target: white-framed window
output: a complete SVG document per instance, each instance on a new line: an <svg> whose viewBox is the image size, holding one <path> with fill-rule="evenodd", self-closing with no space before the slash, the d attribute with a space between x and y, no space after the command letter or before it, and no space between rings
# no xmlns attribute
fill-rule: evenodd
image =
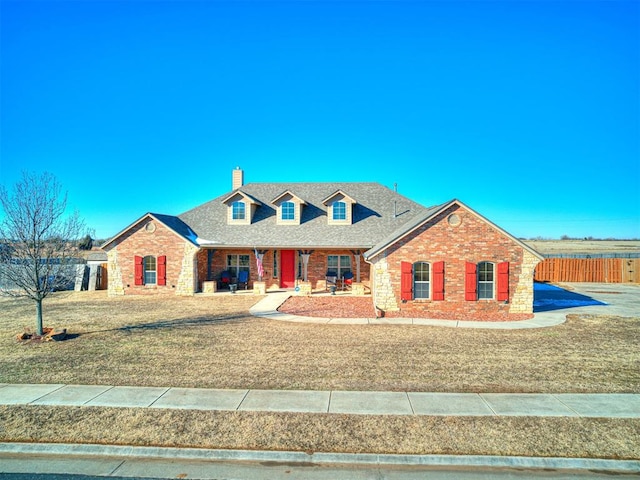
<svg viewBox="0 0 640 480"><path fill-rule="evenodd" d="M337 201L332 204L332 219L335 220L346 220L346 203L342 201Z"/></svg>
<svg viewBox="0 0 640 480"><path fill-rule="evenodd" d="M244 202L240 201L236 201L231 204L232 213L232 219L235 220L244 220L246 217L246 207Z"/></svg>
<svg viewBox="0 0 640 480"><path fill-rule="evenodd" d="M227 265L226 270L228 270L233 278L237 278L240 271L250 271L250 256L241 254L228 254L227 257Z"/></svg>
<svg viewBox="0 0 640 480"><path fill-rule="evenodd" d="M413 295L414 299L429 299L430 297L431 284L430 265L428 262L417 262L413 264Z"/></svg>
<svg viewBox="0 0 640 480"><path fill-rule="evenodd" d="M333 271L337 273L338 278L342 278L345 272L351 271L351 255L327 255L327 271Z"/></svg>
<svg viewBox="0 0 640 480"><path fill-rule="evenodd" d="M495 285L495 264L490 262L480 262L477 266L477 299L494 299Z"/></svg>
<svg viewBox="0 0 640 480"><path fill-rule="evenodd" d="M288 201L286 201L281 204L281 219L284 220L295 220L295 206L294 202Z"/></svg>
<svg viewBox="0 0 640 480"><path fill-rule="evenodd" d="M145 285L156 284L157 282L157 264L155 256L145 256L143 259L143 267L144 283Z"/></svg>

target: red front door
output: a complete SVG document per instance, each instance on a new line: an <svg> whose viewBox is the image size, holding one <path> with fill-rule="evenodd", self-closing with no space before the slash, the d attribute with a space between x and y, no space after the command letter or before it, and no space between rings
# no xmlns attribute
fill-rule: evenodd
<svg viewBox="0 0 640 480"><path fill-rule="evenodd" d="M295 288L295 279L296 275L295 266L295 250L282 250L280 253L281 266L280 285L283 288Z"/></svg>

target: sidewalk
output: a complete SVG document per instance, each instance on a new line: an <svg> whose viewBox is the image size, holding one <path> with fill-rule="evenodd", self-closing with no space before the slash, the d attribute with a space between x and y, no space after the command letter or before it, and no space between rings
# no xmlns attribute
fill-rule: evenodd
<svg viewBox="0 0 640 480"><path fill-rule="evenodd" d="M163 387L145 387L45 384L0 384L0 404L76 406L129 407L165 409L177 409L317 413L367 415L491 416L528 416L640 418L640 394L536 394L389 392L353 391L315 391L227 389L206 389Z"/></svg>

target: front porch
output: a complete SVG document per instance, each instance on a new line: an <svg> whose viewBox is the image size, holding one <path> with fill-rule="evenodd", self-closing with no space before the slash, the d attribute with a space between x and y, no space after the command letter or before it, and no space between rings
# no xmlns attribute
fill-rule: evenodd
<svg viewBox="0 0 640 480"><path fill-rule="evenodd" d="M370 294L370 265L364 262L361 250L300 250L278 249L271 250L257 249L204 249L199 251L197 255L197 275L196 292L210 294L225 291L229 292L236 284L237 291L252 290L259 294L286 289L290 290L298 294L307 295L324 292L330 292L335 286L335 292L346 291L356 295ZM240 276L245 276L246 282L240 282Z"/></svg>

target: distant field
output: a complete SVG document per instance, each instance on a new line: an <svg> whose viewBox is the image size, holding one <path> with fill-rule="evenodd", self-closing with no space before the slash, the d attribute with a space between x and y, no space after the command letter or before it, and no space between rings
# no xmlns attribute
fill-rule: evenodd
<svg viewBox="0 0 640 480"><path fill-rule="evenodd" d="M541 254L573 253L577 254L584 253L640 253L640 240L624 241L626 240L526 240L525 243L533 248Z"/></svg>

